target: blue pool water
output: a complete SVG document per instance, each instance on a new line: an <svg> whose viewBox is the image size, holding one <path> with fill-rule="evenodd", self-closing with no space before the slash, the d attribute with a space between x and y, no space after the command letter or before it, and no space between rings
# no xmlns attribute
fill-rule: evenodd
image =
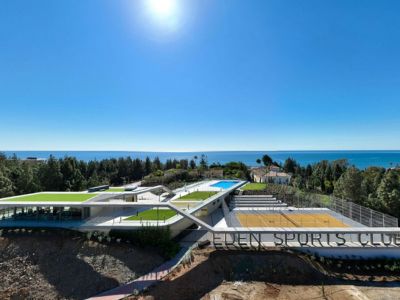
<svg viewBox="0 0 400 300"><path fill-rule="evenodd" d="M237 184L240 181L220 181L210 186L224 189L227 189Z"/></svg>

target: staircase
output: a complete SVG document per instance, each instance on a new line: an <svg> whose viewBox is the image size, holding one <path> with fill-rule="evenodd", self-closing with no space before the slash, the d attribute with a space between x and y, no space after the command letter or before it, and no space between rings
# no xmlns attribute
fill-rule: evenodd
<svg viewBox="0 0 400 300"><path fill-rule="evenodd" d="M277 200L273 195L235 195L237 196L233 196L232 200L230 202L229 207L231 210L235 208L247 207L252 208L272 208L287 207L287 204L282 202L281 200Z"/></svg>

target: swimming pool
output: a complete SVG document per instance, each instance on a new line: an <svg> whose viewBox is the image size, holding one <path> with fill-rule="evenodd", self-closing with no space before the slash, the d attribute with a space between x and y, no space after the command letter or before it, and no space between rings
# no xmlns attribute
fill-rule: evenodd
<svg viewBox="0 0 400 300"><path fill-rule="evenodd" d="M211 185L211 187L215 187L218 188L227 189L239 183L239 181L220 181L216 183Z"/></svg>

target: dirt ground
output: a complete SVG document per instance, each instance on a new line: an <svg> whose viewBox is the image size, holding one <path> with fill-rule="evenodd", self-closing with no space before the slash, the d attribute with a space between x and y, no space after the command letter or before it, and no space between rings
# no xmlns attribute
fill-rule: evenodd
<svg viewBox="0 0 400 300"><path fill-rule="evenodd" d="M162 263L163 259L152 250L138 250L129 245L118 244L106 245L91 241L86 241L79 237L65 236L53 232L37 233L7 235L0 237L0 299L84 299L134 279L150 271Z"/></svg>
<svg viewBox="0 0 400 300"><path fill-rule="evenodd" d="M318 299L341 300L351 299L355 300L380 299L400 299L400 289L397 285L399 278L395 278L390 282L370 282L369 276L346 280L342 278L351 278L350 274L343 274L340 279L328 270L323 270L304 256L277 251L259 252L221 251L205 250L194 250L191 262L178 268L161 283L151 288L141 296L127 298L133 300L191 299L212 300L243 300L248 299L255 300L274 299L279 300ZM386 284L393 287L384 287Z"/></svg>
<svg viewBox="0 0 400 300"><path fill-rule="evenodd" d="M193 253L190 261L180 266L161 283L151 288L144 295L126 298L132 300L176 300L194 299L209 300L259 300L269 299L284 300L318 299L341 300L375 300L400 300L400 274L381 275L361 274L349 274L328 270L306 256L279 251L252 252L240 251L217 251L210 249L196 249ZM125 244L113 244L107 245L85 240L82 237L63 235L53 231L11 234L0 236L0 299L84 299L127 282L150 271L162 263L163 259L151 249L141 250Z"/></svg>

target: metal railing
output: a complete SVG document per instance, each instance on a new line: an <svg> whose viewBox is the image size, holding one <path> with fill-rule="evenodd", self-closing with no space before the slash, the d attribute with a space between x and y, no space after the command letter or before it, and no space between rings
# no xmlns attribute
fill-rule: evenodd
<svg viewBox="0 0 400 300"><path fill-rule="evenodd" d="M363 225L370 227L398 227L398 219L385 213L382 213L347 200L338 198L334 196L330 196L307 193L300 194L302 195L296 194L283 200L289 204L289 205L297 207L314 207L327 208Z"/></svg>

